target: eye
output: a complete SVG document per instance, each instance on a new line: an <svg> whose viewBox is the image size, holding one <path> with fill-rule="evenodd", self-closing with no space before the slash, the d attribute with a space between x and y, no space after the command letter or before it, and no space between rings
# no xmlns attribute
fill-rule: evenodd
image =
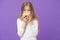
<svg viewBox="0 0 60 40"><path fill-rule="evenodd" d="M27 11L25 9L22 11Z"/></svg>
<svg viewBox="0 0 60 40"><path fill-rule="evenodd" d="M27 10L30 11L32 10Z"/></svg>

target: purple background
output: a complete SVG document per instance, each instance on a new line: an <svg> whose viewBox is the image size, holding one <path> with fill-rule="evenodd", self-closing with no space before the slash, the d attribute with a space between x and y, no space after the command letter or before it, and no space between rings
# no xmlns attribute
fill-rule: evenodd
<svg viewBox="0 0 60 40"><path fill-rule="evenodd" d="M28 1L32 1L30 2L32 3L37 17L38 17L40 25L39 26L39 30L40 28L39 33L38 40L60 40L60 0L30 0ZM20 13L21 4L26 1L28 0L26 0L0 0L0 40L19 40L19 38L17 34L17 30L16 19L19 17Z"/></svg>

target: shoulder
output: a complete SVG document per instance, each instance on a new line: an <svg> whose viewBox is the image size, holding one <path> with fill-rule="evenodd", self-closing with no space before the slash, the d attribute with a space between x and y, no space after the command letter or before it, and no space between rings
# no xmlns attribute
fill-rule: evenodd
<svg viewBox="0 0 60 40"><path fill-rule="evenodd" d="M36 18L32 20L38 22L38 19Z"/></svg>
<svg viewBox="0 0 60 40"><path fill-rule="evenodd" d="M17 22L18 21L21 19L17 18Z"/></svg>
<svg viewBox="0 0 60 40"><path fill-rule="evenodd" d="M39 24L38 19L34 19L33 21L33 25L38 26Z"/></svg>
<svg viewBox="0 0 60 40"><path fill-rule="evenodd" d="M34 23L38 23L38 19L36 17L33 21Z"/></svg>
<svg viewBox="0 0 60 40"><path fill-rule="evenodd" d="M19 18L17 18L17 22L19 22L20 21L21 23L21 19Z"/></svg>

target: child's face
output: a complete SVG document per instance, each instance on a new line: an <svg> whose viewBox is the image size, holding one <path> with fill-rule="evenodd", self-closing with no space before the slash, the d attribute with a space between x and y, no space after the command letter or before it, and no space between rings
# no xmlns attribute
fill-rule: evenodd
<svg viewBox="0 0 60 40"><path fill-rule="evenodd" d="M30 6L25 6L23 12L22 16L23 14L23 16L28 15L26 16L31 16L31 11L29 7Z"/></svg>

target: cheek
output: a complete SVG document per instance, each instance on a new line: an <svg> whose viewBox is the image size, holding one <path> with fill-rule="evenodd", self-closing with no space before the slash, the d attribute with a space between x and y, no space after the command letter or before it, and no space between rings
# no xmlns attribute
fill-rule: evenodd
<svg viewBox="0 0 60 40"><path fill-rule="evenodd" d="M28 15L29 14L32 12L28 11Z"/></svg>
<svg viewBox="0 0 60 40"><path fill-rule="evenodd" d="M23 11L23 15L26 15L25 11L24 13Z"/></svg>
<svg viewBox="0 0 60 40"><path fill-rule="evenodd" d="M29 17L30 18L33 16L30 14Z"/></svg>
<svg viewBox="0 0 60 40"><path fill-rule="evenodd" d="M29 12L28 10L28 14L31 14L30 10Z"/></svg>
<svg viewBox="0 0 60 40"><path fill-rule="evenodd" d="M25 10L23 13L23 16L28 15L28 14Z"/></svg>
<svg viewBox="0 0 60 40"><path fill-rule="evenodd" d="M23 13L23 15L31 15L31 12L29 11L26 12L25 10Z"/></svg>

